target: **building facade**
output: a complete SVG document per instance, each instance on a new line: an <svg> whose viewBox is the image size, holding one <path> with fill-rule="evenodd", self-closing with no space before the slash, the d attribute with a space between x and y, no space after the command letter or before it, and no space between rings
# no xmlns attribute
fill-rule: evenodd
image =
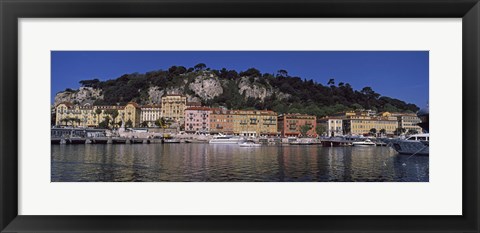
<svg viewBox="0 0 480 233"><path fill-rule="evenodd" d="M126 122L131 123L131 127L138 127L140 122L140 107L135 103L131 102L123 106L118 106L114 105L110 106L98 106L86 105L82 106L69 103L61 103L56 106L56 120L55 124L58 126L62 125L66 126L81 127L98 127L103 122L109 122L109 126L118 128L123 124L129 127Z"/></svg>
<svg viewBox="0 0 480 233"><path fill-rule="evenodd" d="M325 136L335 137L336 136L342 136L344 133L343 125L343 121L341 118L337 117L326 117L321 119L317 122L318 124L323 126L325 130Z"/></svg>
<svg viewBox="0 0 480 233"><path fill-rule="evenodd" d="M161 118L161 105L144 105L140 107L141 111L140 116L140 125L144 128L146 123L146 127L156 127L155 122Z"/></svg>
<svg viewBox="0 0 480 233"><path fill-rule="evenodd" d="M316 128L317 124L316 116L311 115L299 114L285 114L278 116L278 131L280 131L282 137L289 137L293 136L298 137L300 136L305 137L315 137L317 136L316 132ZM302 135L301 128L306 125L310 128L307 132L306 135Z"/></svg>
<svg viewBox="0 0 480 233"><path fill-rule="evenodd" d="M162 114L161 115L165 120L182 124L184 123L186 104L186 100L187 100L186 96L178 94L166 94L168 95L164 95L161 99L161 110Z"/></svg>
<svg viewBox="0 0 480 233"><path fill-rule="evenodd" d="M397 117L393 116L388 112L377 114L374 112L369 110L367 111L350 111L342 113L336 115L337 117L342 116L344 134L353 135L364 135L371 134L373 128L376 135L382 134L389 135L393 135L398 125Z"/></svg>
<svg viewBox="0 0 480 233"><path fill-rule="evenodd" d="M260 136L274 136L278 134L277 127L277 115L275 112L268 110L231 110L230 113L233 118L233 133L236 135L257 137Z"/></svg>
<svg viewBox="0 0 480 233"><path fill-rule="evenodd" d="M190 133L209 133L210 131L210 116L212 113L212 109L207 107L190 107L185 110L185 132Z"/></svg>
<svg viewBox="0 0 480 233"><path fill-rule="evenodd" d="M397 117L398 121L398 127L404 129L406 133L411 133L409 134L416 133L422 133L422 128L418 125L422 122L421 120L416 114L412 113L392 113L392 115Z"/></svg>
<svg viewBox="0 0 480 233"><path fill-rule="evenodd" d="M212 109L212 111L210 115L210 133L213 134L233 134L234 130L233 115L231 115L229 110L223 109Z"/></svg>

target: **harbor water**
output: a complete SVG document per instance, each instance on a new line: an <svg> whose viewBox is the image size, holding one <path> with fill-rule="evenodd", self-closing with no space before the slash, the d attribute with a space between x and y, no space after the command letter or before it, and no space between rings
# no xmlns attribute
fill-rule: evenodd
<svg viewBox="0 0 480 233"><path fill-rule="evenodd" d="M180 144L93 144L71 145L52 145L51 164L51 182L58 182L429 182L429 156L417 156L401 155L388 147L324 147L317 145L303 146L299 145L265 146L251 148L234 145L184 143Z"/></svg>

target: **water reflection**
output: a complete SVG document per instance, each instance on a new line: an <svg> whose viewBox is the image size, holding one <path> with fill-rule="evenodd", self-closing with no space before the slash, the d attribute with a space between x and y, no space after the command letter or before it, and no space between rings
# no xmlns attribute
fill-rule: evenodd
<svg viewBox="0 0 480 233"><path fill-rule="evenodd" d="M190 182L207 181L211 182L220 181L233 182L237 181L248 182L309 182L316 181L327 182L331 181L344 182L360 181L365 182L379 181L388 182L405 181L424 182L429 180L429 156L409 156L399 155L388 147L332 147L310 146L269 146L254 148L243 148L236 145L184 144L166 144L98 145L86 145L52 145L51 177L53 182L144 181L157 182L161 181Z"/></svg>

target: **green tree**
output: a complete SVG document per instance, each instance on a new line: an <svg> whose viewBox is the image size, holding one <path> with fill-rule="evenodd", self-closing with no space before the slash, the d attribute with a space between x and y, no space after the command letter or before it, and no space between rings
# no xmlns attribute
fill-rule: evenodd
<svg viewBox="0 0 480 233"><path fill-rule="evenodd" d="M326 127L324 125L318 124L315 129L316 132L318 136L324 135L324 134L326 131Z"/></svg>
<svg viewBox="0 0 480 233"><path fill-rule="evenodd" d="M327 85L335 85L335 80L333 78L329 79L329 81L327 83Z"/></svg>
<svg viewBox="0 0 480 233"><path fill-rule="evenodd" d="M200 71L205 69L206 68L206 64L202 63L200 63L194 66L194 68L195 70Z"/></svg>
<svg viewBox="0 0 480 233"><path fill-rule="evenodd" d="M285 70L282 69L277 71L277 76L284 77L288 77L288 72Z"/></svg>
<svg viewBox="0 0 480 233"><path fill-rule="evenodd" d="M386 130L385 129L381 129L380 132L380 134L385 135L386 134Z"/></svg>
<svg viewBox="0 0 480 233"><path fill-rule="evenodd" d="M139 125L142 127L148 127L148 122L144 121Z"/></svg>
<svg viewBox="0 0 480 233"><path fill-rule="evenodd" d="M408 129L408 134L418 134L418 131L414 129L410 129L409 131Z"/></svg>
<svg viewBox="0 0 480 233"><path fill-rule="evenodd" d="M313 126L307 125L303 125L299 127L301 128L299 129L302 136L305 137L306 137L308 132L311 128Z"/></svg>
<svg viewBox="0 0 480 233"><path fill-rule="evenodd" d="M400 128L396 128L394 132L394 134L398 136L406 132L406 129L404 128L398 127Z"/></svg>
<svg viewBox="0 0 480 233"><path fill-rule="evenodd" d="M158 127L165 128L166 124L165 119L162 117L160 118L155 121L155 125Z"/></svg>
<svg viewBox="0 0 480 233"><path fill-rule="evenodd" d="M240 72L240 76L256 77L260 77L262 76L260 71L257 69L253 68L249 68L249 69L243 72Z"/></svg>
<svg viewBox="0 0 480 233"><path fill-rule="evenodd" d="M83 80L79 81L80 84L85 87L96 87L97 84L100 83L99 79L93 79L91 80Z"/></svg>
<svg viewBox="0 0 480 233"><path fill-rule="evenodd" d="M369 131L371 135L376 135L377 131L377 129L373 128L371 129L369 130L371 131Z"/></svg>
<svg viewBox="0 0 480 233"><path fill-rule="evenodd" d="M130 118L129 120L128 118L128 120L125 125L125 127L132 128L133 127L133 123Z"/></svg>

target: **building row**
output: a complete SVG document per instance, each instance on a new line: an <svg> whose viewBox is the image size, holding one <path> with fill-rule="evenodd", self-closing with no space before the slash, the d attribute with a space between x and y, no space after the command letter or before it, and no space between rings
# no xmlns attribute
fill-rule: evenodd
<svg viewBox="0 0 480 233"><path fill-rule="evenodd" d="M421 123L420 118L414 113L393 113L387 112L377 113L373 111L368 111L362 110L360 111L349 111L336 114L335 115L319 119L318 124L323 126L326 131L326 134L330 136L349 135L363 135L371 133L371 129L375 129L376 134L392 135L402 133L415 133L413 132L422 133L422 128L417 124ZM403 129L400 133L395 131Z"/></svg>
<svg viewBox="0 0 480 233"><path fill-rule="evenodd" d="M67 125L83 127L97 127L108 119L110 122L114 122L117 126L124 125L128 127L154 127L159 126L161 118L167 124L175 124L183 127L186 133L230 134L246 136L317 136L317 125L321 125L328 136L349 135L360 135L370 133L371 129L376 129L378 133L387 134L394 134L398 127L410 131L422 132L418 124L421 120L413 113L393 113L385 112L378 114L373 111L349 111L340 113L327 117L319 119L315 116L300 114L279 114L270 110L230 110L222 108L216 108L202 107L200 103L188 102L186 96L174 94L167 94L162 97L159 105L141 105L131 102L123 106L119 105L107 106L86 105L82 106L69 103L59 103L55 109L56 116L55 125Z"/></svg>

